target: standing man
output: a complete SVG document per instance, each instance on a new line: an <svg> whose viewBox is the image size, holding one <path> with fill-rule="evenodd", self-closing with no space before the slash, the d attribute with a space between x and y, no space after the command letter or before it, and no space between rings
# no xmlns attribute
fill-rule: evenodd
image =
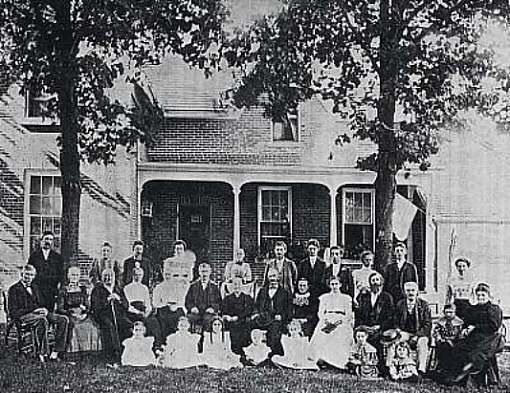
<svg viewBox="0 0 510 393"><path fill-rule="evenodd" d="M300 261L297 266L298 275L298 279L305 278L308 283L311 296L316 299L321 295L329 291L327 283L326 269L326 265L323 259L318 256L320 245L319 241L316 239L309 239L307 247L308 256Z"/></svg>
<svg viewBox="0 0 510 393"><path fill-rule="evenodd" d="M418 371L421 375L426 373L426 369L429 350L429 338L431 334L432 323L430 307L426 301L418 297L418 284L415 282L406 282L404 285L405 297L397 303L395 314L395 320L396 328L400 330L401 340L408 342L411 348L417 350L418 358Z"/></svg>
<svg viewBox="0 0 510 393"><path fill-rule="evenodd" d="M40 298L41 306L47 309L51 314L55 308L56 297L58 296L59 287L63 285L65 280L64 261L62 256L53 249L54 241L54 234L50 231L45 231L42 236L40 249L31 254L27 263L35 267L37 274L34 280L34 284L39 288L41 299Z"/></svg>
<svg viewBox="0 0 510 393"><path fill-rule="evenodd" d="M337 277L341 285L339 290L343 293L348 295L352 297L354 293L354 286L351 272L348 266L342 263L344 254L344 250L342 246L333 246L330 250L330 255L331 261L330 265L326 268L326 278L329 282L330 277Z"/></svg>
<svg viewBox="0 0 510 393"><path fill-rule="evenodd" d="M257 296L256 302L255 313L252 318L256 328L267 331L267 343L271 350L270 356L275 355L283 355L283 349L281 343L281 339L282 333L291 316L292 308L292 300L290 292L285 289L280 283L277 270L273 268L269 268L267 272L267 282L260 290Z"/></svg>
<svg viewBox="0 0 510 393"><path fill-rule="evenodd" d="M284 241L278 241L275 243L274 250L275 258L268 261L265 268L263 286L268 283L268 273L270 269L274 269L278 272L277 276L282 287L291 294L293 294L298 275L296 266L294 262L286 257L287 247Z"/></svg>
<svg viewBox="0 0 510 393"><path fill-rule="evenodd" d="M142 283L148 287L152 284L151 279L153 270L150 262L147 258L143 256L144 250L144 243L140 240L136 240L133 244L133 252L132 256L126 259L123 264L123 274L121 282L122 288L132 282L132 277L134 267L142 268L145 274L143 278Z"/></svg>
<svg viewBox="0 0 510 393"><path fill-rule="evenodd" d="M52 312L46 308L42 301L42 296L34 279L37 275L36 268L32 265L26 265L22 267L21 276L21 280L10 287L8 291L8 303L9 313L13 320L25 323L34 327L35 335L35 343L36 351L41 362L45 362L45 356L49 350L47 336L48 326L51 322L55 327L55 344L49 358L51 360L57 360L60 353L65 352L69 326L69 320L67 316L57 314Z"/></svg>
<svg viewBox="0 0 510 393"><path fill-rule="evenodd" d="M199 279L191 284L185 298L185 306L188 312L188 318L192 324L192 328L200 332L208 328L213 317L219 312L221 305L221 297L219 289L217 285L211 282L210 278L212 267L207 263L201 263L198 269L199 275Z"/></svg>
<svg viewBox="0 0 510 393"><path fill-rule="evenodd" d="M417 269L415 265L407 260L407 248L405 244L401 242L397 242L394 248L395 261L387 265L384 273L385 285L385 291L391 294L396 305L404 297L404 284L407 282L413 282L418 283L418 278Z"/></svg>

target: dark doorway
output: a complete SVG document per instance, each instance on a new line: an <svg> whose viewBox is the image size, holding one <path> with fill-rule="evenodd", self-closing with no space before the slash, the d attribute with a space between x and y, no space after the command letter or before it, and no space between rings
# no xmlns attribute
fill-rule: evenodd
<svg viewBox="0 0 510 393"><path fill-rule="evenodd" d="M197 258L197 262L201 262L207 260L209 248L210 226L210 206L190 205L179 205L179 238L185 240L189 249L195 253Z"/></svg>

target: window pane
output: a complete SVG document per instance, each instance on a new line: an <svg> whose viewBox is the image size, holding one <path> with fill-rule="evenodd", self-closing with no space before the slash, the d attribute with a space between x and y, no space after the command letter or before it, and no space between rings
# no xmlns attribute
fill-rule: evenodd
<svg viewBox="0 0 510 393"><path fill-rule="evenodd" d="M47 195L49 195L53 193L53 178L48 176L44 176L43 178L42 176L42 194Z"/></svg>
<svg viewBox="0 0 510 393"><path fill-rule="evenodd" d="M62 201L60 197L54 197L52 203L52 214L55 215L59 216L61 215Z"/></svg>
<svg viewBox="0 0 510 393"><path fill-rule="evenodd" d="M261 192L262 196L262 205L269 205L270 197L270 191L263 191Z"/></svg>
<svg viewBox="0 0 510 393"><path fill-rule="evenodd" d="M31 176L30 183L30 193L33 194L40 194L41 192L41 177L39 176Z"/></svg>
<svg viewBox="0 0 510 393"><path fill-rule="evenodd" d="M30 210L29 208L30 214L41 214L41 198L38 196L31 196L30 199Z"/></svg>
<svg viewBox="0 0 510 393"><path fill-rule="evenodd" d="M50 197L43 197L42 200L42 214L46 215L50 215L53 214L52 207L52 198Z"/></svg>
<svg viewBox="0 0 510 393"><path fill-rule="evenodd" d="M58 177L54 177L54 190L56 195L60 195L61 193L61 178L57 176Z"/></svg>
<svg viewBox="0 0 510 393"><path fill-rule="evenodd" d="M364 208L371 208L371 194L369 193L364 193L363 196L363 204Z"/></svg>
<svg viewBox="0 0 510 393"><path fill-rule="evenodd" d="M60 218L54 218L53 221L53 229L55 236L60 236L61 232L61 227L60 220L61 222Z"/></svg>
<svg viewBox="0 0 510 393"><path fill-rule="evenodd" d="M275 191L271 192L271 204L274 206L278 206L280 200L279 193L278 191Z"/></svg>
<svg viewBox="0 0 510 393"><path fill-rule="evenodd" d="M364 223L371 224L372 221L371 216L371 209L369 208L365 208L363 209L363 213L362 222Z"/></svg>
<svg viewBox="0 0 510 393"><path fill-rule="evenodd" d="M30 218L30 234L38 236L42 234L41 227L41 218L37 216L33 217Z"/></svg>
<svg viewBox="0 0 510 393"><path fill-rule="evenodd" d="M362 206L362 193L355 193L354 196L354 206L357 208L361 208Z"/></svg>
<svg viewBox="0 0 510 393"><path fill-rule="evenodd" d="M265 205L262 209L262 220L265 221L270 221L271 217L271 208L269 207L265 207Z"/></svg>
<svg viewBox="0 0 510 393"><path fill-rule="evenodd" d="M354 217L353 221L358 223L363 221L363 209L357 206L354 209Z"/></svg>
<svg viewBox="0 0 510 393"><path fill-rule="evenodd" d="M52 220L53 222L52 218L48 217L43 217L42 220L42 232L47 231L52 231L53 229Z"/></svg>
<svg viewBox="0 0 510 393"><path fill-rule="evenodd" d="M40 242L40 237L39 235L37 236L30 236L30 247L31 253L37 250L39 246Z"/></svg>
<svg viewBox="0 0 510 393"><path fill-rule="evenodd" d="M277 207L272 207L271 212L271 217L272 221L280 221L280 209Z"/></svg>

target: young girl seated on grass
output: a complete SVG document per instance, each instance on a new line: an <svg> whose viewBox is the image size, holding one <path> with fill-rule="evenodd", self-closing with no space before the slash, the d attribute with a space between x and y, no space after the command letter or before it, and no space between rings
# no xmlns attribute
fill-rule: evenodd
<svg viewBox="0 0 510 393"><path fill-rule="evenodd" d="M198 346L200 339L200 335L192 333L190 333L190 324L188 318L183 316L178 319L177 332L168 336L163 350L158 357L158 365L169 368L181 369L195 367L203 364L198 353Z"/></svg>
<svg viewBox="0 0 510 393"><path fill-rule="evenodd" d="M410 352L410 348L407 342L399 342L395 347L395 352L393 358L390 362L389 367L389 371L391 379L395 381L402 381L417 382L419 378L416 363L412 358Z"/></svg>
<svg viewBox="0 0 510 393"><path fill-rule="evenodd" d="M268 357L271 350L265 343L265 332L259 329L255 329L251 331L251 339L252 343L244 349L246 357L247 363L250 365L256 365L254 366L263 365L267 360L268 362Z"/></svg>
<svg viewBox="0 0 510 393"><path fill-rule="evenodd" d="M128 338L123 341L124 350L121 357L121 364L125 366L134 366L143 367L156 364L156 359L152 349L154 342L154 337L145 337L146 328L143 322L139 321L134 323L132 337Z"/></svg>
<svg viewBox="0 0 510 393"><path fill-rule="evenodd" d="M224 324L221 317L214 317L211 324L211 328L209 332L204 332L203 343L203 348L202 359L204 364L212 368L228 370L235 367L242 367L239 356L232 353L229 332L224 330Z"/></svg>
<svg viewBox="0 0 510 393"><path fill-rule="evenodd" d="M298 369L317 370L319 369L316 363L315 363L310 355L310 348L308 339L303 333L301 323L297 320L292 320L288 325L288 329L289 335L283 335L281 341L284 352L284 356L277 355L273 356L272 359L273 363L286 368Z"/></svg>
<svg viewBox="0 0 510 393"><path fill-rule="evenodd" d="M378 371L377 367L378 361L377 352L375 348L367 342L368 336L369 336L368 329L364 326L359 326L355 331L355 342L350 351L348 363L347 365L349 370L356 375L360 377L369 379L378 377Z"/></svg>

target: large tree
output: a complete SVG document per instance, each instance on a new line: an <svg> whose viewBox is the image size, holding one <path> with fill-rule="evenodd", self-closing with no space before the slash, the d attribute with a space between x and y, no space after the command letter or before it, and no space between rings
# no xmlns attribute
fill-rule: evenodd
<svg viewBox="0 0 510 393"><path fill-rule="evenodd" d="M237 106L250 106L262 102L269 116L281 117L300 102L317 95L334 102L333 111L350 122L350 134L339 135L337 143L345 143L354 138L372 141L378 149L375 153L358 159L359 169L376 171L376 253L379 267L383 268L391 259L393 236L393 214L398 172L411 166L426 170L430 165L429 158L438 151L440 129L457 121L459 112L471 107L494 116L494 108L499 107L497 121L507 124L508 92L510 81L506 65L497 62L494 49L481 43L489 25L507 25L508 2L493 0L291 0L283 2L281 12L261 18L248 29L238 30L224 46L222 52L229 64L238 67L240 72L233 99Z"/></svg>
<svg viewBox="0 0 510 393"><path fill-rule="evenodd" d="M131 107L113 98L110 91L118 79L127 72L138 83L136 70L148 63L154 64L168 53L180 54L186 61L208 69L216 56L207 51L220 36L224 10L219 0L30 0L2 0L0 15L0 69L9 74L9 80L20 84L22 93L54 95L57 99L45 109L44 116L54 119L59 128L60 166L62 181L62 254L67 262L75 261L78 251L81 188L80 183L80 161L113 163L118 144L133 147L137 140L150 141L150 131L157 127L161 112L153 98L137 85L134 94L135 105Z"/></svg>

